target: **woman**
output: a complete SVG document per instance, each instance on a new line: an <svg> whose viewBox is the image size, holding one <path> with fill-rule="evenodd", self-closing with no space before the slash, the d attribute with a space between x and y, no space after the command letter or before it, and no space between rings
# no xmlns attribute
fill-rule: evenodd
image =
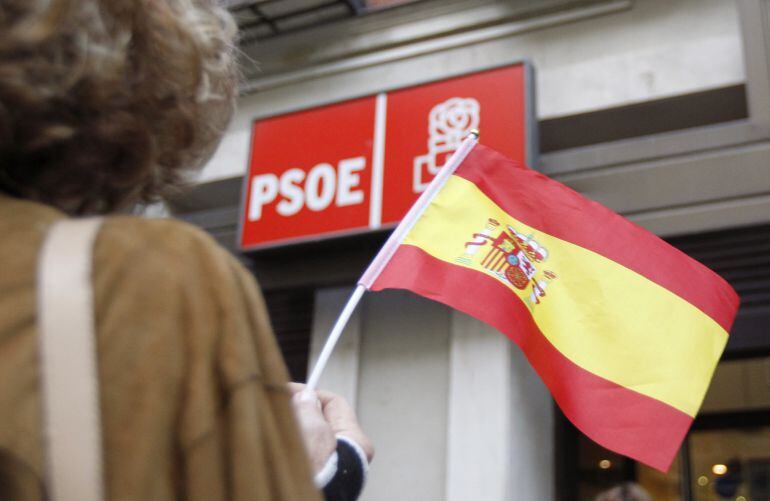
<svg viewBox="0 0 770 501"><path fill-rule="evenodd" d="M236 90L232 20L213 0L0 0L0 339L0 466L0 488L14 489L19 499L44 499L45 489L35 296L38 253L51 225L69 216L112 214L156 199L181 184L189 173L204 163L216 147L232 111ZM174 221L111 216L103 223L94 248L93 279L106 490L110 499L172 500L313 499L319 497L311 477L326 452L310 466L292 412L286 371L277 349L258 288L248 273L204 233Z"/></svg>

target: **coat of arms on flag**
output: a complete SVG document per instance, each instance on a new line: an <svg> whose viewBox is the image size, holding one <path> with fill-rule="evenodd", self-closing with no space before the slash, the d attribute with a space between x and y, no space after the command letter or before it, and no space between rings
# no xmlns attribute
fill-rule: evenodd
<svg viewBox="0 0 770 501"><path fill-rule="evenodd" d="M511 225L503 225L493 218L488 218L484 228L472 235L473 239L465 243L465 251L455 259L456 263L472 266L478 265L490 275L520 291L529 291L519 295L531 310L546 295L545 290L557 276L554 271L542 268L548 259L548 250L537 242L534 235L525 235L519 232Z"/></svg>

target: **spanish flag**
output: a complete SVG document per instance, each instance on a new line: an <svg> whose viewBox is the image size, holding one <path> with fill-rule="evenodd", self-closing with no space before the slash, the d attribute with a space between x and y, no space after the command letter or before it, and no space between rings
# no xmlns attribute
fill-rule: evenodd
<svg viewBox="0 0 770 501"><path fill-rule="evenodd" d="M563 185L535 171L520 166L475 141L460 152L454 168L448 165L424 205L411 215L414 220L395 234L359 283L371 291L392 288L406 289L453 307L491 325L518 344L549 389L563 412L580 430L602 446L667 472L700 406L727 339L740 299L723 278L647 231Z"/></svg>

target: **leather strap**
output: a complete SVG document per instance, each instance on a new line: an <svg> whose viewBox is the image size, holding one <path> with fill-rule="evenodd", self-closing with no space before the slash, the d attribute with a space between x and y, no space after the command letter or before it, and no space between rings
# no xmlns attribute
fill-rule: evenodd
<svg viewBox="0 0 770 501"><path fill-rule="evenodd" d="M103 501L104 495L102 447L97 362L96 358L93 290L91 278L93 248L102 218L57 221L52 227L42 248L40 257L37 289L40 361L46 446L47 488L51 501Z"/></svg>

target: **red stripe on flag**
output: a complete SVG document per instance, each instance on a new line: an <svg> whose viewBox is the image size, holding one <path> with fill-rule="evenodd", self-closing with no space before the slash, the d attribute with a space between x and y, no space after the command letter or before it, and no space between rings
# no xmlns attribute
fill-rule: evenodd
<svg viewBox="0 0 770 501"><path fill-rule="evenodd" d="M590 200L571 189L533 170L520 168L517 164L494 151L478 144L454 174L473 183L494 202L514 218L540 231L592 251L624 266L678 295L711 317L729 333L739 302L738 296L728 283L708 268L666 243L650 232L625 219L598 203Z"/></svg>
<svg viewBox="0 0 770 501"><path fill-rule="evenodd" d="M479 277L479 272L436 259L415 246L401 245L385 269L373 285L372 289L399 288L409 290L464 312L485 322L502 332L518 344L549 389L565 415L585 434L604 447L636 459L662 471L667 471L679 448L692 422L691 417L664 403L611 382L581 368L563 355L544 336L534 322L527 307L502 284L490 276ZM504 303L507 308L494 308Z"/></svg>

